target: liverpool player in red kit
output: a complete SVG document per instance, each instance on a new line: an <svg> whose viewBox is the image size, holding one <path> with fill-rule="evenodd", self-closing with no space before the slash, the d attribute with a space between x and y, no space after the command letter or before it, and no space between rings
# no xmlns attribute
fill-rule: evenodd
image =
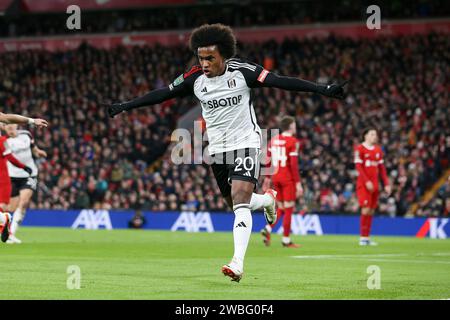
<svg viewBox="0 0 450 320"><path fill-rule="evenodd" d="M19 161L12 155L11 151L7 145L6 140L9 137L2 136L0 131L0 238L2 242L6 242L9 237L9 231L11 220L11 215L6 212L11 195L11 184L6 161L10 162L14 165L25 170L31 175L32 169L26 166ZM48 124L46 120L40 119L34 119L14 114L5 114L0 112L0 124L14 124L12 123L21 124L32 124L41 127L47 127Z"/></svg>
<svg viewBox="0 0 450 320"><path fill-rule="evenodd" d="M270 246L270 234L273 228L277 223L283 214L283 234L282 243L283 247L296 248L300 246L293 243L290 238L291 221L296 199L302 195L303 191L300 180L298 164L298 155L299 141L295 138L296 130L296 125L295 118L287 116L281 120L280 124L281 134L271 139L268 148L268 157L270 157L272 165L274 166L275 172L271 177L272 183L274 188L277 193L277 219L275 223L271 225L266 225L261 232L265 246ZM270 182L266 177L265 186Z"/></svg>
<svg viewBox="0 0 450 320"><path fill-rule="evenodd" d="M379 176L380 172L384 186L385 192L391 194L391 187L387 175L386 169L384 165L383 154L380 146L376 144L378 139L377 130L373 128L369 128L363 131L363 143L359 145L355 148L355 166L358 173L356 192L361 211L360 228L360 245L364 246L369 245L376 245L376 243L370 240L370 236L373 214L378 204L379 190Z"/></svg>

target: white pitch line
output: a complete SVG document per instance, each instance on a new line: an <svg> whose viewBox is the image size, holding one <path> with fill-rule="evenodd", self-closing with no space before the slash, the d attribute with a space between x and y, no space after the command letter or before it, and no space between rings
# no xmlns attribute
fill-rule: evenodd
<svg viewBox="0 0 450 320"><path fill-rule="evenodd" d="M415 260L408 260L390 259L365 259L366 261L381 262L392 262L409 263L436 264L449 264L450 266L450 261L439 261L431 260L427 261Z"/></svg>
<svg viewBox="0 0 450 320"><path fill-rule="evenodd" d="M450 256L450 253L434 253L431 255L436 256Z"/></svg>
<svg viewBox="0 0 450 320"><path fill-rule="evenodd" d="M375 262L393 262L408 263L431 264L450 264L450 261L440 261L432 260L426 261L414 259L409 260L393 259L388 259L376 258L379 257L401 257L410 256L407 254L366 254L364 255L313 255L295 256L291 256L292 258L303 259L322 259L341 260L345 259L358 260L370 261Z"/></svg>
<svg viewBox="0 0 450 320"><path fill-rule="evenodd" d="M407 256L407 254L366 254L364 255L308 255L292 256L292 258L303 259L321 259L340 258L348 258L369 257L376 257L397 256Z"/></svg>

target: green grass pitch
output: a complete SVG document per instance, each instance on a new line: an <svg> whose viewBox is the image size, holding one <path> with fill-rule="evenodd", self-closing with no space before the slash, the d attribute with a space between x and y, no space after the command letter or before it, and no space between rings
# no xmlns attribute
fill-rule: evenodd
<svg viewBox="0 0 450 320"><path fill-rule="evenodd" d="M232 282L221 274L220 269L232 256L233 241L231 233L194 233L159 231L125 230L75 230L55 228L25 228L20 228L19 237L25 242L20 245L0 244L0 266L3 271L0 280L0 299L226 299L423 299L450 299L450 240L439 240L398 237L373 237L380 245L376 247L358 247L358 236L315 236L293 237L294 241L304 246L298 249L281 248L279 235L274 235L271 248L264 247L259 234L253 233L247 253L244 278L238 283ZM81 289L67 289L67 267L77 265L81 271ZM367 282L370 275L366 269L373 264L380 268L380 289L368 289Z"/></svg>

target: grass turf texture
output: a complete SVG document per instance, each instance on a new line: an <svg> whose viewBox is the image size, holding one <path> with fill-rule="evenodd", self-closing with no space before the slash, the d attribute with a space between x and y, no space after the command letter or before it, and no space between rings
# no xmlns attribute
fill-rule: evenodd
<svg viewBox="0 0 450 320"><path fill-rule="evenodd" d="M399 237L375 237L379 247L359 247L357 236L317 236L293 237L294 241L304 246L298 249L281 248L280 235L273 236L271 248L264 247L259 234L253 233L247 254L244 278L238 283L232 282L221 274L220 269L232 256L233 241L231 233L196 233L130 230L97 231L50 228L21 228L19 236L25 243L18 245L0 244L0 267L4 271L0 281L0 299L263 299L450 299L450 241ZM367 289L367 267L375 264L381 269L381 290L371 290ZM81 268L81 290L68 290L66 284L68 277L67 268L71 264Z"/></svg>

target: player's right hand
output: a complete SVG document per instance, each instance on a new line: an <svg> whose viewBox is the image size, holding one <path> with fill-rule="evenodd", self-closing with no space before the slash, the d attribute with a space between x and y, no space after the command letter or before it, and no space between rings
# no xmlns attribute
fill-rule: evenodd
<svg viewBox="0 0 450 320"><path fill-rule="evenodd" d="M372 182L371 181L367 181L365 185L367 189L369 192L373 192L374 190L374 186Z"/></svg>
<svg viewBox="0 0 450 320"><path fill-rule="evenodd" d="M25 171L31 176L32 172L32 169L30 167L26 166L22 169Z"/></svg>
<svg viewBox="0 0 450 320"><path fill-rule="evenodd" d="M46 120L37 118L35 119L34 120L34 125L40 128L44 128L48 127L48 122Z"/></svg>
<svg viewBox="0 0 450 320"><path fill-rule="evenodd" d="M125 104L123 103L117 103L109 104L103 103L102 105L106 107L107 107L107 111L109 116L112 118L118 114L126 110Z"/></svg>

